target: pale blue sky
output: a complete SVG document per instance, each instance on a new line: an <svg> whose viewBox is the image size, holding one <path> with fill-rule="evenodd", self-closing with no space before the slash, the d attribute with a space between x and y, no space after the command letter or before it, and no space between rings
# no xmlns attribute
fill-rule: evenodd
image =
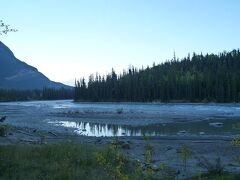
<svg viewBox="0 0 240 180"><path fill-rule="evenodd" d="M104 74L110 71L112 67L118 72L127 67L131 64L137 67L152 65L153 62L159 63L172 58L174 51L178 57L182 57L194 51L198 53L217 53L222 51L240 47L240 25L239 21L240 15L240 0L43 0L39 1L31 0L7 0L0 3L1 8L0 19L18 29L18 33L12 33L6 36L0 37L5 44L10 47L18 58L36 67L51 79L56 81L65 82L84 76L87 77L91 73L99 72Z"/></svg>

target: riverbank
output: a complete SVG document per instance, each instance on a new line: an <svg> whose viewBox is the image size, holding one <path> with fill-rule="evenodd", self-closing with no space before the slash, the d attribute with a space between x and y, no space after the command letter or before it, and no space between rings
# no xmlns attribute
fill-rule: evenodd
<svg viewBox="0 0 240 180"><path fill-rule="evenodd" d="M230 143L233 137L221 136L181 136L183 137L176 136L154 137L92 137L73 135L64 134L48 131L43 131L36 129L9 126L7 126L6 136L0 138L0 145L2 146L15 145L13 146L29 145L35 147L52 144L63 144L67 143L76 144L80 144L88 146L93 146L99 148L104 148L113 144L117 145L121 152L127 156L130 159L134 161L140 162L140 164L144 164L146 159L146 147L151 147L152 150L151 163L155 168L161 166L167 167L170 169L180 177L193 176L200 173L206 173L209 169L203 167L198 163L210 163L213 167L217 166L216 159L220 158L221 162L220 164L224 171L232 173L240 173L240 167L237 161L238 154L240 154L240 148L232 146ZM186 170L185 168L184 161L181 150L182 147L186 147L190 153L186 160Z"/></svg>

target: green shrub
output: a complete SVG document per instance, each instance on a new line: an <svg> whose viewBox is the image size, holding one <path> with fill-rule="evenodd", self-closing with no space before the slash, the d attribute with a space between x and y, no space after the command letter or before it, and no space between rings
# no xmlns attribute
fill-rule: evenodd
<svg viewBox="0 0 240 180"><path fill-rule="evenodd" d="M236 180L240 179L240 174L236 174L226 173L219 175L208 173L203 173L205 174L201 174L193 177L187 178L187 180Z"/></svg>
<svg viewBox="0 0 240 180"><path fill-rule="evenodd" d="M7 135L8 127L5 125L0 125L0 136L2 137Z"/></svg>
<svg viewBox="0 0 240 180"><path fill-rule="evenodd" d="M111 144L108 146L102 151L98 152L95 154L98 164L104 168L108 173L109 174L109 178L124 180L135 179L145 179L140 164L134 161L128 160L128 158L123 155L119 150L119 148L115 145Z"/></svg>
<svg viewBox="0 0 240 180"><path fill-rule="evenodd" d="M191 156L191 151L186 145L182 145L179 150L179 156L183 163L183 167L184 167L186 173L187 167L187 162L188 160Z"/></svg>

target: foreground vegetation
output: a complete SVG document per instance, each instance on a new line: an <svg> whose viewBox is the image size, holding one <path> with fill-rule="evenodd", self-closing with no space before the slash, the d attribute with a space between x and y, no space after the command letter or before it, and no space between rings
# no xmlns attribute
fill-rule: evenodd
<svg viewBox="0 0 240 180"><path fill-rule="evenodd" d="M240 50L234 50L230 52L224 52L217 55L213 54L201 55L193 54L190 58L190 55L180 60L175 57L170 61L157 65L153 64L153 66L145 69L139 69L132 67L125 71L121 74L117 75L114 70L105 76L95 75L90 75L89 79L87 84L84 78L76 82L75 93L75 101L133 101L150 102L154 101L169 102L173 101L182 102L240 102Z"/></svg>
<svg viewBox="0 0 240 180"><path fill-rule="evenodd" d="M61 179L106 179L108 176L108 179L112 179L109 172L106 171L103 167L98 164L97 158L97 153L103 152L103 150L97 149L90 146L69 144L62 144L60 145L48 145L39 147L27 146L0 146L0 153L1 155L0 160L0 164L1 178L6 179ZM112 156L108 158L113 158ZM127 172L130 174L130 171Z"/></svg>
<svg viewBox="0 0 240 180"><path fill-rule="evenodd" d="M135 162L127 160L124 156L114 149L110 147L102 149L87 145L65 144L57 144L53 145L29 146L24 145L0 146L0 178L3 179L53 179L87 179L91 180L96 179L138 179L147 177L140 170L138 164Z"/></svg>
<svg viewBox="0 0 240 180"><path fill-rule="evenodd" d="M152 169L150 160L151 152L149 146L146 146L145 159L145 166L141 165L138 161L129 160L122 154L114 143L104 148L98 148L94 146L79 144L62 144L40 145L18 145L0 146L0 179L45 179L43 180L52 179L87 179L91 180L96 179L111 179L118 179L122 180L135 179L137 180L142 179L176 179L176 174L169 170L161 164L158 168ZM235 179L240 178L239 175L209 172L209 173L198 175L188 179Z"/></svg>

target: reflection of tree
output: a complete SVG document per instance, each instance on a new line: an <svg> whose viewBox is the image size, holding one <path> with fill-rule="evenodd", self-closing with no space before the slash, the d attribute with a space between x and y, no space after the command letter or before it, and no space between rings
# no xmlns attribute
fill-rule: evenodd
<svg viewBox="0 0 240 180"><path fill-rule="evenodd" d="M106 134L106 130L107 124L98 124L98 125L100 128L99 134L103 135Z"/></svg>
<svg viewBox="0 0 240 180"><path fill-rule="evenodd" d="M99 136L101 132L101 129L99 125L97 124L96 123L95 127L98 134Z"/></svg>
<svg viewBox="0 0 240 180"><path fill-rule="evenodd" d="M75 122L76 129L77 128L79 128L81 124L79 122Z"/></svg>
<svg viewBox="0 0 240 180"><path fill-rule="evenodd" d="M110 129L112 128L108 129L107 130L108 126L107 124L95 123L86 123L89 125L89 129L92 135L95 136L100 136L109 135L108 132L112 130ZM85 127L87 126L85 125L84 125Z"/></svg>
<svg viewBox="0 0 240 180"><path fill-rule="evenodd" d="M84 122L83 125L83 129L86 129L87 123L88 122Z"/></svg>
<svg viewBox="0 0 240 180"><path fill-rule="evenodd" d="M117 136L118 132L118 126L112 125L112 131L114 136Z"/></svg>
<svg viewBox="0 0 240 180"><path fill-rule="evenodd" d="M96 125L91 123L89 123L90 131L94 136L95 134L95 129Z"/></svg>
<svg viewBox="0 0 240 180"><path fill-rule="evenodd" d="M111 131L113 129L111 124L108 124L107 127L108 131Z"/></svg>
<svg viewBox="0 0 240 180"><path fill-rule="evenodd" d="M161 132L161 128L158 126L148 125L150 126L134 126L124 125L108 124L98 123L80 122L74 122L76 123L75 127L83 130L84 129L88 132L84 132L84 134L89 133L93 136L117 136L121 135L128 136L140 136L144 134L148 135L149 136L154 136L160 133Z"/></svg>

